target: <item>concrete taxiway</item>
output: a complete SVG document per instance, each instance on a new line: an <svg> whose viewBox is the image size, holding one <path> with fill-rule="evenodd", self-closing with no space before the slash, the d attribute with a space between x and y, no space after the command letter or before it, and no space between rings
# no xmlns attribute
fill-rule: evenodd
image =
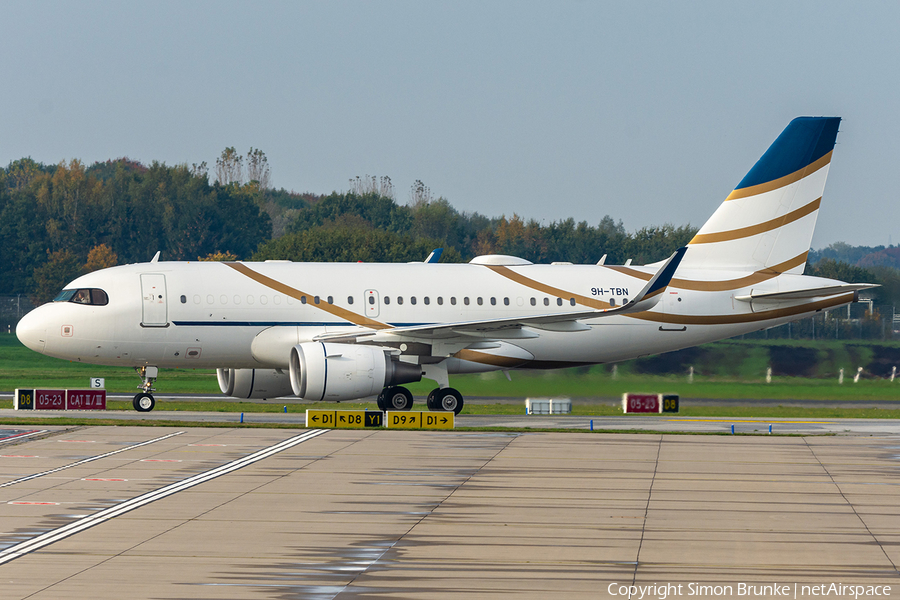
<svg viewBox="0 0 900 600"><path fill-rule="evenodd" d="M0 583L4 598L335 598L372 597L586 598L609 597L622 585L681 584L681 596L712 597L715 587L744 583L889 585L888 598L900 593L900 438L893 435L772 437L372 430L297 430L116 427L6 427L0 436ZM710 586L710 594L688 594L690 584Z"/></svg>
<svg viewBox="0 0 900 600"><path fill-rule="evenodd" d="M456 419L456 427L469 428L551 429L599 431L639 431L685 433L721 433L749 434L832 435L900 435L900 419L802 419L790 418L774 419L681 417L668 415L575 416L567 415L459 415ZM112 419L130 421L178 421L202 423L290 424L300 426L306 426L305 412L271 413L234 413L155 410L149 413L139 413L135 411L17 411L10 409L0 409L0 419L40 418L52 423L53 418L66 417L84 419Z"/></svg>

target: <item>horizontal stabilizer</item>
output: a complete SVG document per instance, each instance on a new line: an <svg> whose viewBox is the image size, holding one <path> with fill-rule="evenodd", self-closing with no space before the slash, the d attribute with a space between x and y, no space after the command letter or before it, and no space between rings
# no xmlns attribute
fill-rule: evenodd
<svg viewBox="0 0 900 600"><path fill-rule="evenodd" d="M799 300L820 297L830 296L855 292L880 286L877 284L859 283L861 284L848 284L801 289L797 290L774 292L752 292L748 295L735 296L736 300L747 302L753 301L757 302L768 301Z"/></svg>

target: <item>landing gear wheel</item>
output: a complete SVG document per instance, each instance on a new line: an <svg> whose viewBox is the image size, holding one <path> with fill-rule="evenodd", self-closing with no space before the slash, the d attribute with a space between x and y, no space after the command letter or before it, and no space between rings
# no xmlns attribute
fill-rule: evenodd
<svg viewBox="0 0 900 600"><path fill-rule="evenodd" d="M379 396L379 409L390 411L407 411L411 409L413 405L413 396L406 388L399 386L385 388Z"/></svg>
<svg viewBox="0 0 900 600"><path fill-rule="evenodd" d="M429 411L434 411L439 410L436 404L435 397L440 390L440 388L436 388L431 391L427 397L426 401L426 405Z"/></svg>
<svg viewBox="0 0 900 600"><path fill-rule="evenodd" d="M134 409L139 412L151 412L155 406L155 399L150 393L142 392L134 396L133 403Z"/></svg>
<svg viewBox="0 0 900 600"><path fill-rule="evenodd" d="M456 414L460 413L464 405L464 401L462 396L456 389L447 387L449 388L437 388L430 393L427 400L427 405L429 410L436 411L454 412Z"/></svg>

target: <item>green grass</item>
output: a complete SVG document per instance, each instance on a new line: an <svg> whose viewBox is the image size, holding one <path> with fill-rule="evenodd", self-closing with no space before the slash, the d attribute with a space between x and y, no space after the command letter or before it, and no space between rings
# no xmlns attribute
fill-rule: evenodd
<svg viewBox="0 0 900 600"><path fill-rule="evenodd" d="M10 391L16 388L88 388L91 377L104 377L107 391L119 393L136 392L140 379L133 368L90 365L52 358L35 352L23 346L13 334L0 334L0 390ZM219 393L215 371L205 370L160 369L161 383L165 382L166 392L201 393Z"/></svg>
<svg viewBox="0 0 900 600"><path fill-rule="evenodd" d="M471 375L454 376L453 385L470 396L509 397L543 397L620 398L624 392L672 393L688 398L715 399L790 399L843 401L864 400L900 400L900 378L895 384L885 380L862 380L855 385L849 375L842 386L836 380L782 377L775 377L769 385L761 376L758 380L740 380L722 377L696 376L691 384L685 376L623 375L614 380L608 373L593 370L585 375L571 370L542 373L513 372L511 383L501 374ZM427 393L431 386L425 385L418 393ZM411 384L410 389L417 393Z"/></svg>
<svg viewBox="0 0 900 600"><path fill-rule="evenodd" d="M777 377L769 384L764 382L765 356L761 353L762 343L730 341L714 347L722 354L720 362L730 363L727 371L709 375L697 375L691 384L684 375L644 375L636 373L633 364L625 363L615 379L606 365L584 368L539 372L511 372L511 382L501 373L453 376L452 382L466 397L509 398L544 397L573 397L573 414L603 416L621 414L619 407L611 404L625 392L675 393L684 398L715 399L752 399L846 401L897 401L900 410L900 378L894 384L886 379L863 379L855 385L849 372L843 385L839 385L836 377L821 378ZM107 390L112 393L135 393L140 380L131 368L86 365L46 357L23 347L13 335L0 334L0 390L11 391L16 388L67 388L88 387L90 377L105 377ZM896 418L893 410L878 409L765 407L691 407L682 405L681 416L816 418ZM178 393L219 394L215 371L208 370L160 369L160 377L156 385L159 394ZM158 401L158 410L217 412L282 412L284 404L274 400L266 402L224 400L206 402ZM524 414L524 403L479 401L466 403L464 414ZM782 346L800 345L817 348L832 355L851 354L857 358L869 350L826 341L811 342L777 341ZM435 386L428 380L408 386L419 401ZM309 407L324 408L331 405L293 400L288 405L288 412L299 412ZM344 402L333 406L338 409L375 409L374 403ZM110 401L109 408L131 410L129 402ZM0 407L11 407L11 401L4 401Z"/></svg>
<svg viewBox="0 0 900 600"><path fill-rule="evenodd" d="M900 404L895 408L850 408L771 406L683 406L677 416L688 418L776 419L838 419L849 418L872 419L900 419ZM197 402L193 401L167 401L163 399L157 402L155 411L242 413L283 413L285 405L289 414L303 413L309 408L321 410L377 410L375 403L350 402L332 403L294 402L285 404L274 401L270 403L230 401ZM524 403L514 402L492 402L466 403L462 415L524 415ZM599 401L577 400L573 404L571 416L592 417L622 416L621 407ZM107 405L109 410L133 410L130 402L110 400ZM12 409L11 400L0 400L0 408ZM538 425L543 417L534 415L529 417ZM79 423L96 423L96 419L81 419ZM659 415L632 415L644 418L651 418ZM424 405L415 405L413 410L424 410Z"/></svg>
<svg viewBox="0 0 900 600"><path fill-rule="evenodd" d="M215 428L254 428L277 429L305 429L305 425L286 423L253 423L184 421L176 419L166 420L134 420L110 418L99 419L93 418L81 418L77 416L67 417L38 417L25 416L13 418L0 418L0 425L62 426L77 427L85 426L89 427L112 426L135 427L163 427L194 428L198 427Z"/></svg>

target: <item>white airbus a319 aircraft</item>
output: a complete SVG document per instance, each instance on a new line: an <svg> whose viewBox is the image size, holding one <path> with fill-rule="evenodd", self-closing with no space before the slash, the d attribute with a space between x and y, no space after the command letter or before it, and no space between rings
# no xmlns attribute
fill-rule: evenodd
<svg viewBox="0 0 900 600"><path fill-rule="evenodd" d="M92 364L132 366L140 370L142 386L133 403L139 412L154 408L153 387L159 368L217 368L222 393L238 398L273 398L292 394L307 400L350 400L377 395L381 410L409 410L414 397L401 384L430 379L438 384L426 399L429 410L461 411L464 397L449 385L449 374L515 369L541 369L614 362L683 348L782 324L855 301L859 290L873 286L802 276L838 130L840 118L801 117L793 120L688 244L664 262L642 266L535 264L513 256L480 256L465 264L416 263L404 264L252 262L156 262L119 266L83 275L67 285L55 300L28 313L18 324L16 334L27 347L49 356Z"/></svg>

